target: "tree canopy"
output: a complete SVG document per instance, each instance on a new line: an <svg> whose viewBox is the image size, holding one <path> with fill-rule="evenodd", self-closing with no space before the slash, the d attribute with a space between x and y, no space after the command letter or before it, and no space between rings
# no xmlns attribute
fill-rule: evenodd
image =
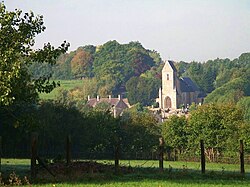
<svg viewBox="0 0 250 187"><path fill-rule="evenodd" d="M58 57L67 51L69 44L64 41L59 48L55 48L49 43L43 45L45 46L41 49L34 50L33 47L35 43L35 36L43 32L45 28L43 20L43 16L37 16L32 12L24 13L20 10L11 11L7 11L4 3L0 3L0 106L10 105L14 102L22 101L27 102L31 102L35 100L38 92L50 92L57 84L49 81L50 75L37 77L35 80L28 70L29 65L35 62L40 63L46 63L51 65L55 64Z"/></svg>

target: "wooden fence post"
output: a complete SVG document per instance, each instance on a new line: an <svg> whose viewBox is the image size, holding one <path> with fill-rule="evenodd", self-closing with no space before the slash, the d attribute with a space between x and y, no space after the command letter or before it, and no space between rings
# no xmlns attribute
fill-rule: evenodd
<svg viewBox="0 0 250 187"><path fill-rule="evenodd" d="M69 134L66 139L66 163L69 164L70 164L71 160L71 137Z"/></svg>
<svg viewBox="0 0 250 187"><path fill-rule="evenodd" d="M204 141L202 140L200 140L200 144L201 154L201 171L204 175L205 171L205 154Z"/></svg>
<svg viewBox="0 0 250 187"><path fill-rule="evenodd" d="M38 134L36 132L32 132L34 133L31 133L31 178L32 180L36 178L37 171L36 170L36 166L37 152L37 148Z"/></svg>
<svg viewBox="0 0 250 187"><path fill-rule="evenodd" d="M163 163L164 158L163 160L164 152L164 140L161 136L159 139L159 168L161 172L162 172L164 168Z"/></svg>
<svg viewBox="0 0 250 187"><path fill-rule="evenodd" d="M0 173L1 171L1 165L2 151L2 137L0 135Z"/></svg>
<svg viewBox="0 0 250 187"><path fill-rule="evenodd" d="M115 147L115 156L114 154L115 158L115 173L117 173L119 169L119 145L118 143Z"/></svg>
<svg viewBox="0 0 250 187"><path fill-rule="evenodd" d="M240 164L241 174L245 174L244 161L244 151L243 140L240 140Z"/></svg>

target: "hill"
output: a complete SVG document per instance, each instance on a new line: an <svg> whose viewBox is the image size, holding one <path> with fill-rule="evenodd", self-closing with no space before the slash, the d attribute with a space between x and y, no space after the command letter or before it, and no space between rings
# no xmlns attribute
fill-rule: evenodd
<svg viewBox="0 0 250 187"><path fill-rule="evenodd" d="M145 49L139 42L131 42L127 44L121 44L115 41L109 41L102 45L98 46L88 45L80 47L76 50L59 57L55 66L43 65L34 63L30 68L34 75L34 78L45 74L52 75L52 79L69 80L75 80L84 79L82 89L73 93L85 92L79 96L86 99L88 94L95 98L97 94L104 97L108 95L115 95L122 94L128 97L129 101L133 104L139 102L145 105L152 105L158 94L158 89L161 84L161 71L163 63L159 54L154 50ZM194 61L189 63L180 61L175 63L179 77L186 76L191 78L208 96L204 102L237 102L243 97L249 96L249 79L250 59L250 53L243 53L237 58L232 60L228 59L221 59L209 60L203 63ZM234 85L236 85L236 90Z"/></svg>
<svg viewBox="0 0 250 187"><path fill-rule="evenodd" d="M138 77L142 74L149 70L153 67L158 67L162 61L161 60L160 56L156 51L152 51L144 48L139 42L131 42L127 44L120 44L116 41L111 41L99 46L95 46L89 45L77 48L77 50L61 56L54 67L47 65L42 66L39 64L35 64L29 68L34 73L34 77L38 77L42 74L51 74L53 79L65 79L69 80L76 79L86 79L95 78L97 81L97 89L99 95L107 96L109 94L119 94L125 91L125 87L126 83L130 78L134 77Z"/></svg>

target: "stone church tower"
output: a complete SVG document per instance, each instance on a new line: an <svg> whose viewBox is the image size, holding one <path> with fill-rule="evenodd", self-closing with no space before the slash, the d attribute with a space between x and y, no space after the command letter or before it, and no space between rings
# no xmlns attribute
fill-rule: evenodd
<svg viewBox="0 0 250 187"><path fill-rule="evenodd" d="M167 61L164 66L162 70L162 88L159 89L159 107L162 108L169 109L173 108L176 109L177 107L177 94L176 85L177 75L177 71L172 61Z"/></svg>
<svg viewBox="0 0 250 187"><path fill-rule="evenodd" d="M187 107L193 103L193 102L197 104L202 103L205 96L205 95L191 79L187 77L178 78L177 73L177 71L174 65L173 61L166 61L164 66L162 70L162 88L159 89L159 98L155 99L157 100L155 101L159 103L159 108L161 109L168 110L180 108L181 106L186 107Z"/></svg>

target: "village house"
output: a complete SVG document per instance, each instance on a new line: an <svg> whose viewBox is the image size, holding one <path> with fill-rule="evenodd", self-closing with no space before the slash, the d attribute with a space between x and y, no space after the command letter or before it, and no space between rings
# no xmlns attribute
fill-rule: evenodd
<svg viewBox="0 0 250 187"><path fill-rule="evenodd" d="M109 104L110 108L109 108L112 113L113 113L114 117L116 117L121 116L123 112L126 108L130 108L130 105L127 98L122 98L122 96L120 95L118 95L118 98L112 98L110 94L108 98L100 98L100 96L98 96L95 98L90 98L90 96L88 96L87 106L88 105L92 107L96 107L99 103L105 103Z"/></svg>

